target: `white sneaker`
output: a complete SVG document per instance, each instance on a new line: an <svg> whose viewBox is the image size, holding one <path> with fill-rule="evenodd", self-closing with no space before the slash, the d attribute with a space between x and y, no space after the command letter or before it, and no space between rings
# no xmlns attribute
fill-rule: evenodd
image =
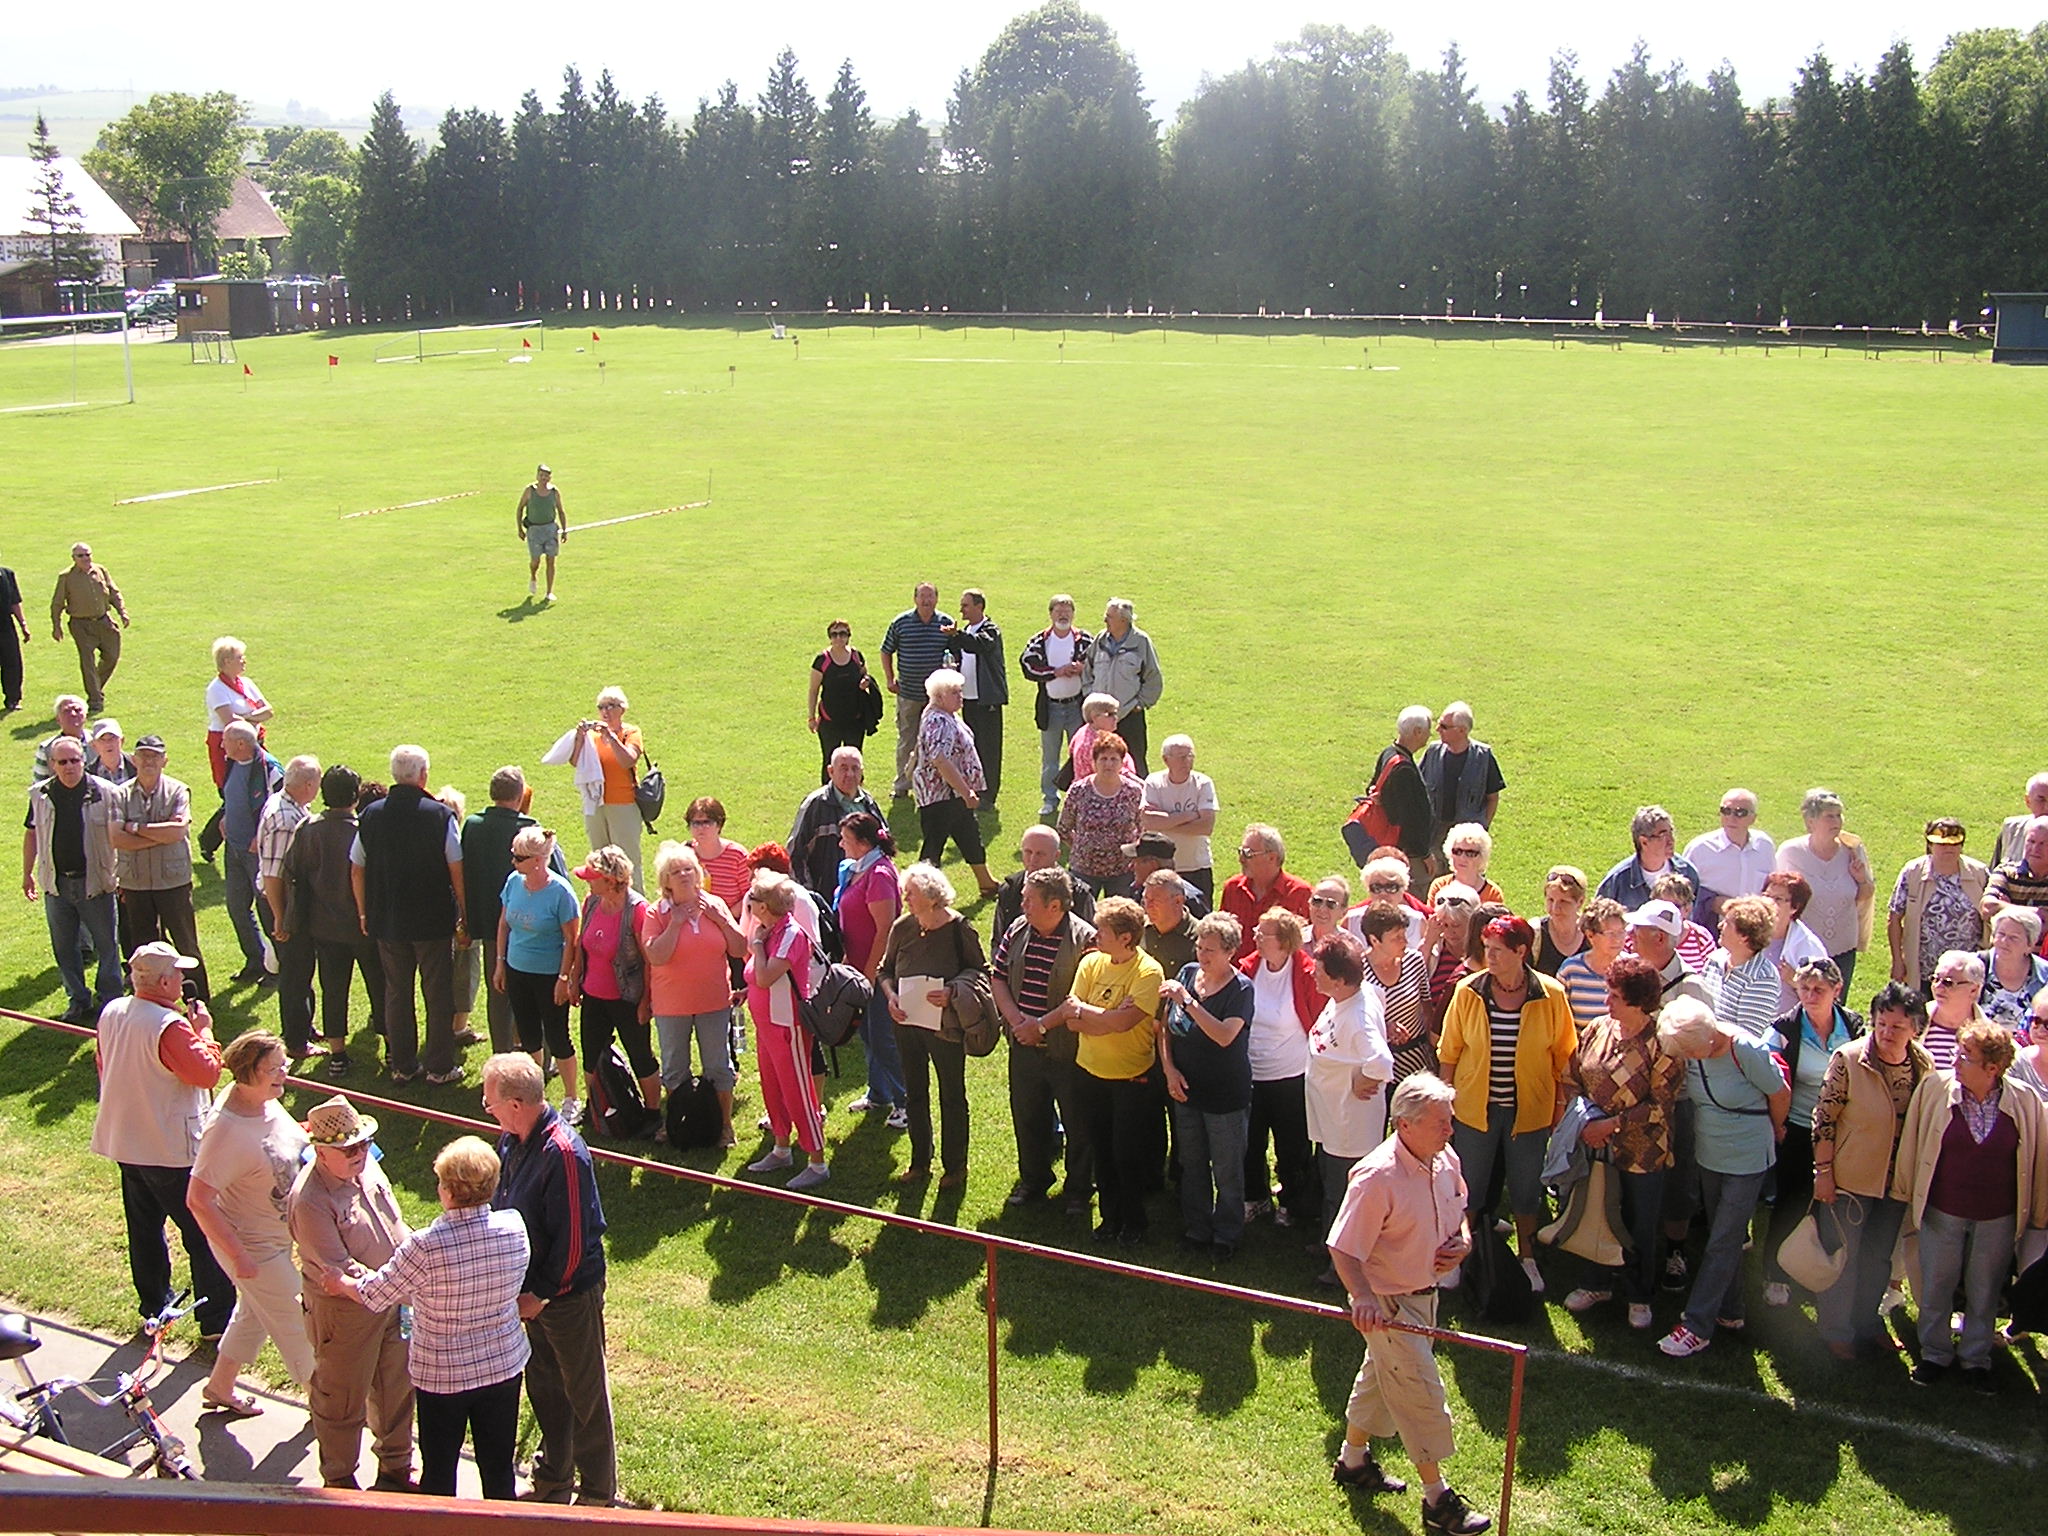
<svg viewBox="0 0 2048 1536"><path fill-rule="evenodd" d="M817 1187L827 1182L830 1177L830 1170L825 1164L812 1163L790 1180L785 1187L791 1190L805 1190Z"/></svg>
<svg viewBox="0 0 2048 1536"><path fill-rule="evenodd" d="M793 1159L789 1150L784 1148L773 1150L747 1165L746 1171L752 1173L768 1173L791 1167Z"/></svg>
<svg viewBox="0 0 2048 1536"><path fill-rule="evenodd" d="M854 1114L864 1114L872 1107L872 1101L866 1093L862 1093L844 1106L847 1111Z"/></svg>
<svg viewBox="0 0 2048 1536"><path fill-rule="evenodd" d="M1880 1318L1884 1318L1891 1312L1906 1306L1906 1297L1904 1292L1895 1286L1890 1286L1884 1292L1879 1302L1877 1310Z"/></svg>
<svg viewBox="0 0 2048 1536"><path fill-rule="evenodd" d="M1586 1312L1595 1306L1611 1299L1612 1291L1578 1288L1569 1293L1563 1303L1567 1310L1575 1314Z"/></svg>
<svg viewBox="0 0 2048 1536"><path fill-rule="evenodd" d="M1638 1330L1649 1330L1653 1325L1652 1307L1647 1303L1638 1302L1628 1305L1628 1321L1630 1328Z"/></svg>
<svg viewBox="0 0 2048 1536"><path fill-rule="evenodd" d="M1545 1293L1546 1287L1544 1279L1535 1261L1530 1258L1524 1258L1520 1261L1522 1269L1529 1281L1532 1295L1541 1295Z"/></svg>
<svg viewBox="0 0 2048 1536"><path fill-rule="evenodd" d="M1792 1299L1788 1284L1777 1282L1767 1284L1764 1294L1764 1299L1767 1306L1776 1307L1788 1306Z"/></svg>
<svg viewBox="0 0 2048 1536"><path fill-rule="evenodd" d="M572 1127L580 1125L585 1110L581 1099L565 1098L558 1113L563 1121Z"/></svg>
<svg viewBox="0 0 2048 1536"><path fill-rule="evenodd" d="M900 1106L891 1107L885 1123L890 1129L906 1130L910 1124L906 1107Z"/></svg>
<svg viewBox="0 0 2048 1536"><path fill-rule="evenodd" d="M556 594L550 591L544 595L544 604L553 605L557 600Z"/></svg>

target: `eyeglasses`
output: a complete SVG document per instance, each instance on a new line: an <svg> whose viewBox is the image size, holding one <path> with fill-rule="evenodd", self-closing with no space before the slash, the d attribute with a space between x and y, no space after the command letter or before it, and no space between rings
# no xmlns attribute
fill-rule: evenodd
<svg viewBox="0 0 2048 1536"><path fill-rule="evenodd" d="M1341 898L1326 896L1317 896L1311 895L1309 904L1314 907L1320 907L1337 908L1342 906L1343 902Z"/></svg>
<svg viewBox="0 0 2048 1536"><path fill-rule="evenodd" d="M532 860L541 856L537 854L529 854L527 855L514 855L512 861L515 866Z"/></svg>
<svg viewBox="0 0 2048 1536"><path fill-rule="evenodd" d="M710 818L700 818L687 821L687 825L692 828L716 827L720 824Z"/></svg>
<svg viewBox="0 0 2048 1536"><path fill-rule="evenodd" d="M1722 805L1720 809L1720 815L1738 819L1749 819L1755 815L1754 809L1743 806Z"/></svg>
<svg viewBox="0 0 2048 1536"><path fill-rule="evenodd" d="M828 638L850 638L850 629L832 629L828 631Z"/></svg>
<svg viewBox="0 0 2048 1536"><path fill-rule="evenodd" d="M1481 849L1474 847L1461 847L1452 849L1452 857L1480 857L1482 853Z"/></svg>
<svg viewBox="0 0 2048 1536"><path fill-rule="evenodd" d="M1936 976L1933 981L1933 985L1937 988L1948 988L1966 986L1970 984L1966 977Z"/></svg>
<svg viewBox="0 0 2048 1536"><path fill-rule="evenodd" d="M1237 851L1237 856L1240 861L1245 861L1270 851L1261 848L1240 847Z"/></svg>
<svg viewBox="0 0 2048 1536"><path fill-rule="evenodd" d="M1400 894L1405 888L1401 883L1381 882L1369 884L1368 889L1369 894L1381 895Z"/></svg>
<svg viewBox="0 0 2048 1536"><path fill-rule="evenodd" d="M1465 909L1473 907L1477 904L1462 897L1440 897L1435 904L1438 909Z"/></svg>

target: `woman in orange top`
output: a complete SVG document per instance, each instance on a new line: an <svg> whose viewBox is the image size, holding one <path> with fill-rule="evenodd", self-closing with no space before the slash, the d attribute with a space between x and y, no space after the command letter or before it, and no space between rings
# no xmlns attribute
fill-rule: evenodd
<svg viewBox="0 0 2048 1536"><path fill-rule="evenodd" d="M643 890L641 839L644 824L634 796L645 751L640 730L624 722L629 700L621 689L611 685L600 692L596 701L597 720L579 722L569 762L579 761L587 740L593 748L602 774L602 799L593 806L586 795L585 824L591 847L618 846L626 852L632 865L632 888Z"/></svg>

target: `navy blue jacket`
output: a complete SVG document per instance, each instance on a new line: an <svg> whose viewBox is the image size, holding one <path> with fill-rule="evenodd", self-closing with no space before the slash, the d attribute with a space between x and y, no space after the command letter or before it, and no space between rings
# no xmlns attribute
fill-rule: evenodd
<svg viewBox="0 0 2048 1536"><path fill-rule="evenodd" d="M605 1227L591 1156L585 1141L549 1106L543 1106L539 1120L523 1142L508 1133L500 1136L497 1147L503 1169L493 1207L518 1211L529 1234L531 1257L524 1290L545 1300L576 1295L605 1282L606 1262L602 1240Z"/></svg>

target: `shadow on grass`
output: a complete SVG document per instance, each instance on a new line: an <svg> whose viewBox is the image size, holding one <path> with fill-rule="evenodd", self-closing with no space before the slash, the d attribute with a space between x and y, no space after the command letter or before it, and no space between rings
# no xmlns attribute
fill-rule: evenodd
<svg viewBox="0 0 2048 1536"><path fill-rule="evenodd" d="M97 1078L89 1040L54 1030L28 1026L0 1048L0 1080L12 1084L34 1084L27 1095L38 1125L51 1125L67 1120L82 1106L97 1103ZM43 1017L42 1005L53 994L62 999L54 964L0 991L0 1007Z"/></svg>
<svg viewBox="0 0 2048 1536"><path fill-rule="evenodd" d="M971 1242L938 1238L892 1226L881 1226L861 1256L861 1262L876 1299L869 1319L876 1328L907 1329L919 1323L934 1304L973 1286L984 1270L984 1250ZM964 1194L961 1188L938 1189L931 1179L908 1185L894 1185L876 1204L877 1208L948 1224L956 1224ZM935 1196L929 1213L923 1208L927 1194Z"/></svg>
<svg viewBox="0 0 2048 1536"><path fill-rule="evenodd" d="M529 597L514 606L498 610L495 617L508 623L518 623L550 612L552 605L546 604L537 598Z"/></svg>

